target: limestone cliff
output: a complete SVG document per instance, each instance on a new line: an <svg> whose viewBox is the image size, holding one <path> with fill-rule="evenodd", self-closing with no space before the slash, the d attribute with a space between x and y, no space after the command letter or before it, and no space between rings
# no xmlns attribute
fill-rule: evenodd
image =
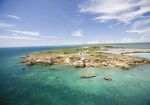
<svg viewBox="0 0 150 105"><path fill-rule="evenodd" d="M114 66L119 67L123 69L127 69L126 70L137 65L146 64L150 64L150 60L144 59L122 59L106 58L99 58L93 59L73 56L64 56L48 57L34 58L34 59L29 56L23 56L21 62L19 63L26 63L27 66L30 66L35 64L44 65L62 64L78 67L93 67L110 66Z"/></svg>

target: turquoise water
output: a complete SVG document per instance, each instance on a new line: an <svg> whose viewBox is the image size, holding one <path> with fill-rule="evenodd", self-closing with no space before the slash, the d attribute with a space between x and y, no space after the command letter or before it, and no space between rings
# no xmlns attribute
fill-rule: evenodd
<svg viewBox="0 0 150 105"><path fill-rule="evenodd" d="M146 42L148 43L129 43L123 44L125 43L119 44L107 44L110 45L117 47L131 48L150 48L150 42Z"/></svg>
<svg viewBox="0 0 150 105"><path fill-rule="evenodd" d="M20 56L27 53L50 49L73 48L71 47L47 47L25 48L6 48L0 49L0 53L1 57L0 62L0 105L150 105L150 65L146 65L138 66L129 70L122 70L118 68L114 67L90 68L79 68L77 69L73 67L61 65L45 66L34 65L34 66L27 67L23 65L13 66L20 60ZM87 73L91 73L96 75L96 77L87 79L80 78L80 76ZM106 81L102 78L106 76L109 76L114 80L110 81ZM49 70L50 67L55 67L57 70ZM26 70L21 70L24 66Z"/></svg>
<svg viewBox="0 0 150 105"><path fill-rule="evenodd" d="M138 57L150 59L150 53L135 53L131 54L125 54L128 55Z"/></svg>

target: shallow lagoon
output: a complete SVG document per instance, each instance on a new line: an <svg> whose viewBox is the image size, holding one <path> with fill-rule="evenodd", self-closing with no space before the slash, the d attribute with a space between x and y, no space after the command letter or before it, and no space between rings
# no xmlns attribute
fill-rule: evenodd
<svg viewBox="0 0 150 105"><path fill-rule="evenodd" d="M125 54L128 55L138 57L150 59L150 53L133 53L129 54Z"/></svg>
<svg viewBox="0 0 150 105"><path fill-rule="evenodd" d="M62 65L44 66L40 66L36 65L34 66L28 67L21 65L14 67L14 66L20 59L19 57L27 52L23 52L14 54L10 53L8 58L7 54L3 56L3 63L1 58L0 69L0 101L1 105L128 105L150 105L150 69L150 65L146 65L138 66L129 70L122 70L119 68L113 67L91 68L83 68L75 69L77 68ZM98 77L85 79L79 77L82 75L87 73L91 73L96 75ZM114 80L108 81L103 80L103 76L109 76ZM56 68L56 70L49 70L50 66ZM24 66L26 70L21 70ZM34 74L31 76L29 75Z"/></svg>

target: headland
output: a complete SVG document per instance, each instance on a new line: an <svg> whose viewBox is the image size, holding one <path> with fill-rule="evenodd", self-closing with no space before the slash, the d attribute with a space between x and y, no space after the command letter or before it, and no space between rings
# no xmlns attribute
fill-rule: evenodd
<svg viewBox="0 0 150 105"><path fill-rule="evenodd" d="M138 51L139 52L149 52L150 50L143 49L127 49L115 48L112 46L89 46L87 47L77 48L71 49L53 50L40 52L36 53L28 54L22 57L22 60L18 63L24 63L28 66L35 65L35 64L40 65L46 65L61 64L78 67L84 68L85 67L94 67L111 66L119 67L126 70L127 70L133 67L144 64L150 64L150 60L142 58L129 56L128 55L124 55L124 53L133 53ZM119 53L114 53L114 52L118 52Z"/></svg>

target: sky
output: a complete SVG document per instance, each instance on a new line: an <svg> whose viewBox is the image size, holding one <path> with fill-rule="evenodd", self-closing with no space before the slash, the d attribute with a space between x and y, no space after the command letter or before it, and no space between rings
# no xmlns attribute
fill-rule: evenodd
<svg viewBox="0 0 150 105"><path fill-rule="evenodd" d="M123 43L146 42L150 42L150 0L0 0L0 47L11 47L34 46L42 46L65 45L74 45L86 44L109 43Z"/></svg>

